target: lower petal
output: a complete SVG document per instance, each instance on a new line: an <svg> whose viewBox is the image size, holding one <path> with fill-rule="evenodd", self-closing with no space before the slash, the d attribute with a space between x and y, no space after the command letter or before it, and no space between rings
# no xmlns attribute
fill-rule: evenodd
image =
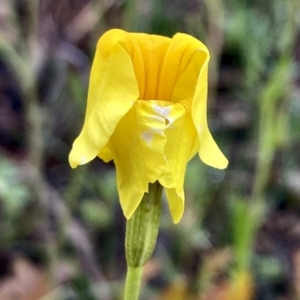
<svg viewBox="0 0 300 300"><path fill-rule="evenodd" d="M184 192L177 194L175 189L165 189L170 211L172 218L172 219L175 224L177 223L181 220L184 210L184 205L185 199Z"/></svg>
<svg viewBox="0 0 300 300"><path fill-rule="evenodd" d="M175 188L178 190L183 188L185 172L188 161L199 151L199 143L197 133L193 123L191 115L189 111L190 100L186 100L179 103L174 104L170 107L170 111L166 118L169 120L165 133L167 137L167 141L165 149L166 165L158 181L166 188Z"/></svg>
<svg viewBox="0 0 300 300"><path fill-rule="evenodd" d="M98 156L100 158L105 162L107 163L108 162L112 160L113 159L113 155L108 146L107 144L106 146L99 151Z"/></svg>
<svg viewBox="0 0 300 300"><path fill-rule="evenodd" d="M129 186L133 189L139 190L142 194L148 190L147 170L146 169L145 158L143 155L137 124L138 120L136 113L135 104L125 116L121 119L109 141L108 146L112 154L116 168L118 190L120 191L123 186L127 187Z"/></svg>
<svg viewBox="0 0 300 300"><path fill-rule="evenodd" d="M142 200L144 193L143 191L138 189L134 186L133 186L128 182L124 181L122 185L118 185L118 190L120 201L121 206L125 217L127 218L125 219L130 219Z"/></svg>
<svg viewBox="0 0 300 300"><path fill-rule="evenodd" d="M138 100L129 111L121 120L107 145L113 157L117 173L117 183L121 204L126 217L130 217L140 202L145 192L148 192L148 183L156 181L162 170L165 164L164 155L164 151L166 140L166 136L164 135L165 121L164 117L155 116L155 104L148 101ZM105 157L105 152L99 155Z"/></svg>

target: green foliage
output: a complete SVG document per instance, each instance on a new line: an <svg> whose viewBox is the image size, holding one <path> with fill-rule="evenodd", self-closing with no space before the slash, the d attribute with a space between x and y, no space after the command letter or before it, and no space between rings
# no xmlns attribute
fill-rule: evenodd
<svg viewBox="0 0 300 300"><path fill-rule="evenodd" d="M0 207L1 215L0 219L1 233L0 240L4 244L13 239L18 235L21 228L16 225L22 225L17 223L19 219L28 205L30 200L30 192L28 187L24 181L24 179L22 180L20 172L16 163L7 159L2 156L0 158Z"/></svg>
<svg viewBox="0 0 300 300"><path fill-rule="evenodd" d="M18 172L18 166L13 163L12 161L6 160L2 157L0 159L0 185L1 187L0 192L0 196L2 200L2 203L4 207L4 213L8 215L8 219L11 218L15 219L22 211L28 202L30 198L29 197L29 190L27 186L23 183Z"/></svg>

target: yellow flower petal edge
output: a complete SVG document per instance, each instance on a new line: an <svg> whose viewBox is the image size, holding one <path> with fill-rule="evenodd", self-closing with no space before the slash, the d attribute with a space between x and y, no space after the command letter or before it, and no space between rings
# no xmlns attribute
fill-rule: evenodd
<svg viewBox="0 0 300 300"><path fill-rule="evenodd" d="M172 38L136 33L130 33L117 29L113 29L104 34L99 40L91 73L86 116L82 131L75 141L69 157L71 167L88 162L97 156L107 162L113 160L116 166L118 191L121 205L125 216L128 220L137 208L144 194L148 192L149 183L159 182L165 188L170 210L174 223L180 222L184 209L184 178L187 162L198 152L201 159L206 164L216 168L222 169L227 167L228 161L218 147L209 130L207 122L207 79L209 52L205 45L196 39L186 34L178 33Z"/></svg>
<svg viewBox="0 0 300 300"><path fill-rule="evenodd" d="M88 101L86 115L82 131L79 136L75 141L69 156L69 161L72 168L87 163L96 157L101 149L105 146L120 120L132 106L134 102L139 96L138 85L135 76L130 56L122 44L120 40L127 33L117 30L114 32L109 32L99 41L91 72L88 96Z"/></svg>
<svg viewBox="0 0 300 300"><path fill-rule="evenodd" d="M227 167L228 161L220 150L212 137L207 124L207 83L208 63L210 58L208 49L204 44L191 36L179 33L172 38L175 45L172 49L174 53L178 52L185 56L188 61L179 73L175 86L174 86L171 98L174 103L184 98L192 98L192 106L191 111L194 124L199 136L200 144L199 151L199 155L202 161L206 164L219 169L223 169ZM171 73L172 64L166 72L167 73ZM186 48L181 48L183 43Z"/></svg>
<svg viewBox="0 0 300 300"><path fill-rule="evenodd" d="M199 137L200 143L199 155L202 161L206 164L213 167L220 169L224 169L228 166L228 161L219 148L215 142L209 130L207 122L207 91L208 63L210 58L208 50L203 44L194 38L190 36L187 37L196 47L198 43L198 47L194 55L191 64L196 69L200 70L196 86L195 92L193 96L192 105L192 109L191 107L193 121ZM181 79L184 84L187 81L185 73Z"/></svg>
<svg viewBox="0 0 300 300"><path fill-rule="evenodd" d="M166 195L171 213L174 224L176 224L181 220L184 210L184 203L185 199L184 192L180 193L182 194L177 194L176 190L174 189L168 189L167 187L166 191Z"/></svg>

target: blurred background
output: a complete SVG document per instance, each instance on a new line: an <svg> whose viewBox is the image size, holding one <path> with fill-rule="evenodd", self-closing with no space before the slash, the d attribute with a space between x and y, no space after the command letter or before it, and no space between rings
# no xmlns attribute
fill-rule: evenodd
<svg viewBox="0 0 300 300"><path fill-rule="evenodd" d="M89 73L97 41L106 30L113 28L171 36L178 32L187 32L206 43L211 53L209 80L209 123L215 139L230 161L228 169L221 171L206 166L196 156L188 165L186 176L186 207L183 219L177 226L173 224L165 203L156 250L151 260L146 265L141 300L298 300L300 296L300 0L160 0L26 0L0 0L0 300L72 299L87 300L121 300L126 268L124 249L125 221L118 200L113 163L105 164L98 159L73 171L68 164L68 153L81 128L85 111Z"/></svg>

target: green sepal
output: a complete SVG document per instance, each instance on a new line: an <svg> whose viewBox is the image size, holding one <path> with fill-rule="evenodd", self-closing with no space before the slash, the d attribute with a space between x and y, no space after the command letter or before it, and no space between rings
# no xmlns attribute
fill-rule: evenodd
<svg viewBox="0 0 300 300"><path fill-rule="evenodd" d="M158 233L162 206L162 187L159 182L152 183L154 184L149 183L149 188L148 193L145 193L139 206L131 218L127 221L126 230L126 239L125 241L126 257L128 267L136 268L145 265L145 264L151 256L155 247Z"/></svg>

